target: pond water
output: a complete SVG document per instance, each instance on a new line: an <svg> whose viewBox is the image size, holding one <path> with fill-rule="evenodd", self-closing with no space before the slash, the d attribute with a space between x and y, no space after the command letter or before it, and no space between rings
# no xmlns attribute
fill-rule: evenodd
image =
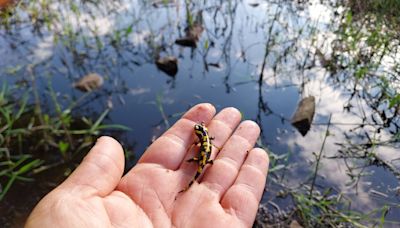
<svg viewBox="0 0 400 228"><path fill-rule="evenodd" d="M60 99L61 104L67 106L70 102L79 100L79 104L72 111L78 115L97 115L110 108L105 122L124 125L133 130L115 135L126 146L132 148L134 156L128 159L129 167L134 164L151 141L177 120L182 113L195 104L205 102L213 103L220 110L231 105L242 112L243 118L257 121L263 131L258 144L268 149L272 155L271 171L262 203L274 213L279 206L283 211L294 206L292 197L282 197L282 193L302 189L306 193L313 182L317 155L322 153L315 181L315 192L331 189L330 196L341 197L342 207L366 214L373 211L372 218L380 218L379 209L386 205L391 208L386 215L387 227L400 222L400 196L399 109L388 105L387 100L379 100L385 76L390 83L386 87L390 93L398 94L400 83L389 76L398 74L395 67L400 58L394 49L386 51L375 69L375 77L357 78L356 66L347 63L351 61L354 53L344 51L339 62L349 67L333 67L325 62L332 62L338 46L345 46L346 42L339 33L347 9L334 1L258 1L254 0L234 1L157 1L121 0L117 1L67 1L21 2L7 24L3 24L0 31L1 83L14 84L35 75L42 100L51 101L47 92L50 85ZM0 205L2 225L15 226L21 225L36 201L64 178L65 165L58 171L36 177L37 181L33 183L16 184ZM309 96L315 96L315 115L309 132L304 137L291 125L290 120L300 100ZM92 71L104 77L104 86L89 93L79 92L72 84ZM174 40L185 37L185 28L191 24L201 25L203 29L194 48L177 45ZM173 56L177 58L178 70L175 76L170 76L155 66L156 57ZM44 102L44 109L55 109L51 102ZM33 14L37 9L41 14Z"/></svg>

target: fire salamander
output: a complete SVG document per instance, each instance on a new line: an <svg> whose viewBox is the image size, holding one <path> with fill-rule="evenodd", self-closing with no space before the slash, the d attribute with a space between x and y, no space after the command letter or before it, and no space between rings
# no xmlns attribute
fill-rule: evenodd
<svg viewBox="0 0 400 228"><path fill-rule="evenodd" d="M202 124L197 124L194 126L194 130L196 135L199 139L200 151L199 149L198 157L194 157L186 161L189 162L197 162L198 166L197 172L186 188L180 191L179 193L186 191L201 174L203 172L204 168L207 164L213 164L213 159L212 161L210 157L212 152L212 146L211 141L213 138L209 136L208 130L203 122Z"/></svg>

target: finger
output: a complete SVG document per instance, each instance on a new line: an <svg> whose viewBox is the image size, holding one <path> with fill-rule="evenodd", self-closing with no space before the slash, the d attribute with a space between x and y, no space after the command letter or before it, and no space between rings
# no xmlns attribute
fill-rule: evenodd
<svg viewBox="0 0 400 228"><path fill-rule="evenodd" d="M235 108L230 107L222 110L212 119L210 123L207 127L209 131L210 137L214 138L212 141L213 146L212 150L211 159L215 159L214 158L218 152L219 148L221 148L230 136L239 123L241 118L240 112ZM186 156L182 164L180 169L186 174L187 174L191 177L193 174L196 167L195 163L184 162L197 155L199 148L195 145Z"/></svg>
<svg viewBox="0 0 400 228"><path fill-rule="evenodd" d="M203 122L208 123L215 114L215 108L210 104L200 104L193 107L183 115L183 117L179 120L166 132L151 145L142 156L138 163L153 163L158 164L168 169L175 170L178 168L187 152L187 151L194 141L193 126L197 123Z"/></svg>
<svg viewBox="0 0 400 228"><path fill-rule="evenodd" d="M250 151L243 165L235 182L227 191L223 197L221 204L222 206L227 212L237 216L248 228L253 224L262 195L264 191L268 169L268 165L269 161L267 153L261 149L257 148Z"/></svg>
<svg viewBox="0 0 400 228"><path fill-rule="evenodd" d="M239 126L232 136L229 139L226 143L211 167L209 169L204 176L202 183L206 184L209 188L216 192L220 198L224 194L229 187L231 187L237 177L239 170L243 163L248 151L252 149L260 133L260 129L256 123L252 121L243 121Z"/></svg>
<svg viewBox="0 0 400 228"><path fill-rule="evenodd" d="M116 140L110 137L104 136L98 139L95 145L72 174L64 182L59 188L64 188L75 189L82 193L96 194L100 196L106 196L115 189L121 178L124 170L124 156L122 147ZM81 191L82 188L89 189L92 191Z"/></svg>

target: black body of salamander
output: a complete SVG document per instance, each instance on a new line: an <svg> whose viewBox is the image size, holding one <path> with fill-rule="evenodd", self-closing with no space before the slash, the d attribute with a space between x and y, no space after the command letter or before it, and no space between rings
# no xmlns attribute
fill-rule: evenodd
<svg viewBox="0 0 400 228"><path fill-rule="evenodd" d="M208 130L204 124L205 123L200 123L202 124L195 124L194 129L195 133L199 140L200 149L197 157L194 157L186 161L191 162L195 162L198 164L198 168L195 175L186 188L179 192L183 192L186 191L201 174L207 164L213 164L213 160L211 160L212 147L212 143L211 142L212 138L209 135Z"/></svg>

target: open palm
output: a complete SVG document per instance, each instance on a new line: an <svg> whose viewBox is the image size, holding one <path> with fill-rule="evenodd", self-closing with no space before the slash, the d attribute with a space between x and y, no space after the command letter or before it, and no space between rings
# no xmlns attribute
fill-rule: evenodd
<svg viewBox="0 0 400 228"><path fill-rule="evenodd" d="M149 147L136 165L123 178L124 160L123 152L119 143L109 137L101 137L80 165L67 180L46 196L36 207L28 219L26 227L188 227L249 227L253 224L260 199L264 190L268 164L268 156L263 149L252 149L259 134L259 128L253 121L244 121L239 126L241 115L235 108L226 108L216 115L214 107L209 104L200 104L189 110L180 120ZM204 175L185 192L180 193L195 175L197 164L184 162L198 153L193 126L201 122L206 122L211 136L215 137L212 158L215 159L213 165L207 165Z"/></svg>

